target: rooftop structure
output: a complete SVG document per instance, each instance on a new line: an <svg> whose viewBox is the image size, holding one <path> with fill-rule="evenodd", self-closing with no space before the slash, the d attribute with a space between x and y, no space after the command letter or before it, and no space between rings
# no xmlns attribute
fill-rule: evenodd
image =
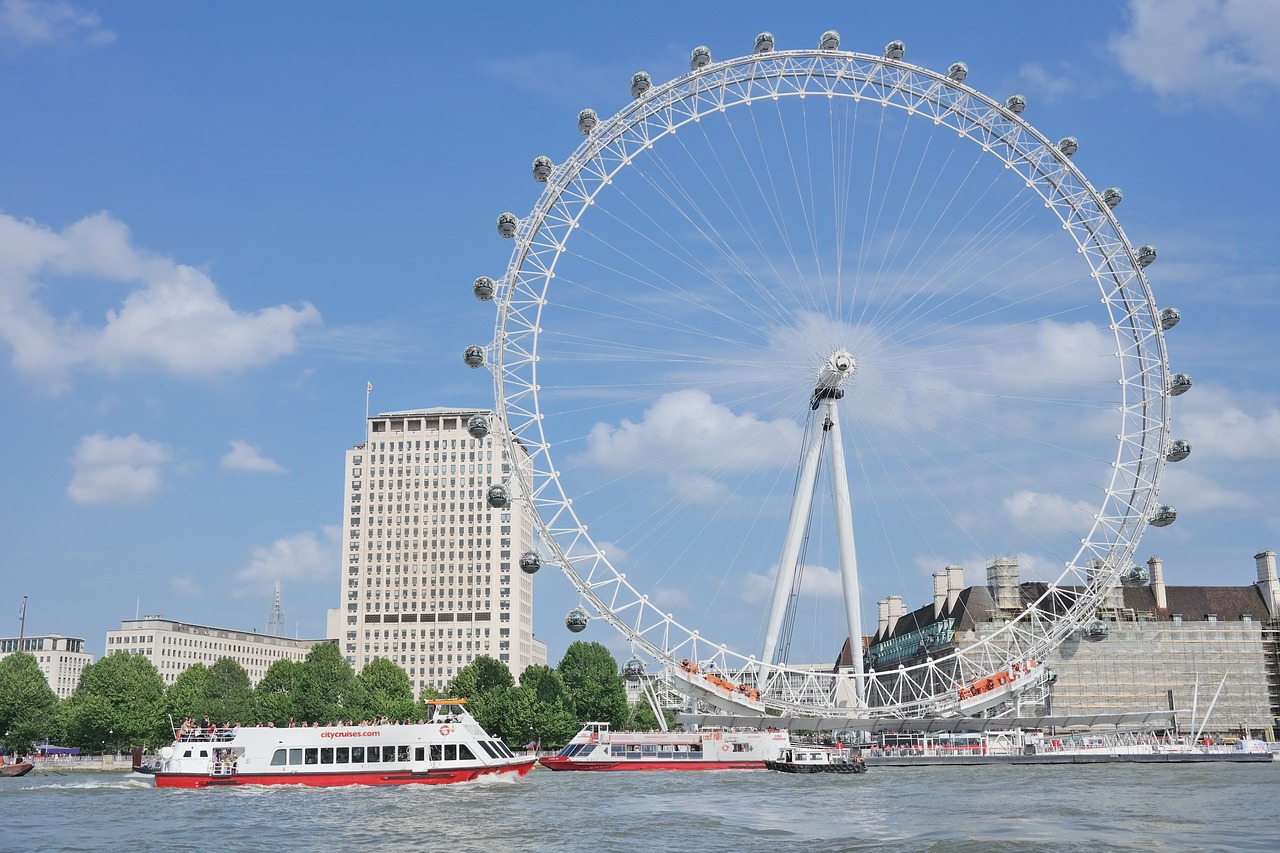
<svg viewBox="0 0 1280 853"><path fill-rule="evenodd" d="M0 638L0 659L20 651L27 652L34 657L54 693L61 699L69 697L75 690L84 667L92 662L92 655L84 651L85 640L56 634L25 636L21 638Z"/></svg>

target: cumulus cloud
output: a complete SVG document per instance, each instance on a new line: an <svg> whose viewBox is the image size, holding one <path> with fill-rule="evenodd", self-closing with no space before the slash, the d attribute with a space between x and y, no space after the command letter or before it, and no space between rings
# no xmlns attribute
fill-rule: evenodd
<svg viewBox="0 0 1280 853"><path fill-rule="evenodd" d="M268 591L276 581L330 582L340 563L340 531L337 525L327 525L319 531L306 531L278 539L270 545L251 547L249 562L236 573L240 596L253 591Z"/></svg>
<svg viewBox="0 0 1280 853"><path fill-rule="evenodd" d="M800 593L801 597L824 599L843 599L843 590L840 572L823 566L807 564L803 566ZM760 603L771 599L777 573L777 566L773 565L767 574L747 573L741 588L741 599L747 603Z"/></svg>
<svg viewBox="0 0 1280 853"><path fill-rule="evenodd" d="M1003 500L1002 505L1006 515L1026 531L1056 533L1065 531L1082 532L1088 529L1097 508L1083 501L1072 501L1062 496L1026 490L1021 490Z"/></svg>
<svg viewBox="0 0 1280 853"><path fill-rule="evenodd" d="M725 406L715 403L707 392L692 389L673 392L662 397L646 411L640 423L624 420L617 426L600 423L593 427L587 439L586 460L603 467L618 470L636 470L656 466L663 471L681 471L685 475L712 470L749 470L763 465L771 467L791 459L791 451L799 445L800 427L790 420L765 421L750 413L738 415ZM681 484L691 489L709 489L708 484L687 478Z"/></svg>
<svg viewBox="0 0 1280 853"><path fill-rule="evenodd" d="M104 44L114 41L116 37L112 31L104 27L98 14L67 2L42 0L3 0L0 4L0 38L26 46L58 42Z"/></svg>
<svg viewBox="0 0 1280 853"><path fill-rule="evenodd" d="M1280 433L1280 411L1274 403L1259 399L1242 399L1220 388L1196 386L1194 392L1178 399L1175 432L1191 441L1196 459L1259 460L1280 458L1280 444L1276 441Z"/></svg>
<svg viewBox="0 0 1280 853"><path fill-rule="evenodd" d="M1274 46L1280 43L1280 5L1271 0L1130 0L1129 29L1111 38L1110 45L1122 68L1139 84L1166 98L1188 98L1241 103L1250 92L1280 89L1280 56Z"/></svg>
<svg viewBox="0 0 1280 853"><path fill-rule="evenodd" d="M0 214L0 339L12 349L15 367L26 376L44 378L61 387L68 371L79 366L113 374L129 369L159 368L177 376L210 380L271 361L295 350L300 328L320 321L319 312L311 305L269 307L251 314L231 308L206 273L133 247L127 226L107 213L98 213L57 232L42 225ZM87 283L118 282L134 287L119 306L107 312L103 324L88 324L75 315L57 316L39 300L41 294L71 292Z"/></svg>
<svg viewBox="0 0 1280 853"><path fill-rule="evenodd" d="M1218 483L1214 479L1184 467L1172 466L1167 469L1161 490L1161 500L1173 505L1181 513L1188 511L1205 511L1217 509L1249 509L1256 506L1256 500L1247 493L1230 489Z"/></svg>
<svg viewBox="0 0 1280 853"><path fill-rule="evenodd" d="M165 466L171 461L172 452L165 444L145 440L135 433L125 437L110 437L98 433L82 438L72 456L73 476L66 492L74 502L87 505L136 504L145 502L162 488Z"/></svg>
<svg viewBox="0 0 1280 853"><path fill-rule="evenodd" d="M242 440L230 440L231 450L221 458L220 465L223 469L253 472L283 473L287 470L278 463L263 454L259 448L250 445Z"/></svg>

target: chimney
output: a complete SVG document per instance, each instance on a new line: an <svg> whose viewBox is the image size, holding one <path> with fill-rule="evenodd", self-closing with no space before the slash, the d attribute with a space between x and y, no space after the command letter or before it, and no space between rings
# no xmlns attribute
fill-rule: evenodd
<svg viewBox="0 0 1280 853"><path fill-rule="evenodd" d="M964 570L963 566L953 565L945 567L949 578L948 582L947 613L953 613L956 607L959 595L964 590Z"/></svg>
<svg viewBox="0 0 1280 853"><path fill-rule="evenodd" d="M891 595L886 599L888 622L888 634L891 636L895 630L901 616L905 615L905 609L901 597L897 595Z"/></svg>
<svg viewBox="0 0 1280 853"><path fill-rule="evenodd" d="M1269 616L1274 617L1280 614L1280 580L1277 576L1276 551L1268 550L1254 555L1257 569L1257 585L1265 600Z"/></svg>
<svg viewBox="0 0 1280 853"><path fill-rule="evenodd" d="M1015 557L995 557L987 569L987 584L996 607L1001 610L1018 610L1021 605L1019 586L1018 563Z"/></svg>
<svg viewBox="0 0 1280 853"><path fill-rule="evenodd" d="M945 570L933 572L933 615L934 619L938 619L941 615L948 599L948 585L949 573Z"/></svg>
<svg viewBox="0 0 1280 853"><path fill-rule="evenodd" d="M889 608L888 601L883 599L878 602L878 624L877 639L881 641L887 638L888 634L889 618Z"/></svg>
<svg viewBox="0 0 1280 853"><path fill-rule="evenodd" d="M1167 611L1168 607L1165 586L1163 576L1162 559L1156 555L1148 559L1149 575L1149 581L1155 600L1156 609L1160 611Z"/></svg>

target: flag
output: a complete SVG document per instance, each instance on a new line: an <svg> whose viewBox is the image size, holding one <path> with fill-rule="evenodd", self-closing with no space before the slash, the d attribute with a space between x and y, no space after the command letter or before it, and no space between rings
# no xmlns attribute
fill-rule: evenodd
<svg viewBox="0 0 1280 853"><path fill-rule="evenodd" d="M367 382L367 393L371 393L372 389L372 384L371 382Z"/></svg>
<svg viewBox="0 0 1280 853"><path fill-rule="evenodd" d="M524 746L524 750L532 750L536 748L536 742L530 742Z"/></svg>

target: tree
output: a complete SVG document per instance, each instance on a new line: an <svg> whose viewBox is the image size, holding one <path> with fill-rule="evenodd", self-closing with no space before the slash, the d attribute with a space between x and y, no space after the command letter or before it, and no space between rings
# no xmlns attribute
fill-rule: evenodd
<svg viewBox="0 0 1280 853"><path fill-rule="evenodd" d="M361 717L388 718L392 720L405 720L415 717L415 706L411 682L404 670L390 660L378 658L366 664L357 677L365 693L367 702L366 711Z"/></svg>
<svg viewBox="0 0 1280 853"><path fill-rule="evenodd" d="M591 721L608 722L615 728L622 728L628 713L625 686L616 661L606 647L599 643L574 641L567 649L557 669L573 700L573 707L579 720L583 722Z"/></svg>
<svg viewBox="0 0 1280 853"><path fill-rule="evenodd" d="M36 743L54 736L56 729L57 696L50 687L34 656L24 652L7 655L0 663L0 743L15 753L29 753Z"/></svg>
<svg viewBox="0 0 1280 853"><path fill-rule="evenodd" d="M241 664L229 657L222 657L210 667L203 697L203 711L217 725L250 721L253 709L253 690L249 676Z"/></svg>
<svg viewBox="0 0 1280 853"><path fill-rule="evenodd" d="M254 690L254 721L260 723L274 722L278 726L285 726L289 720L295 716L294 693L301 680L305 664L282 658L275 661L269 668Z"/></svg>
<svg viewBox="0 0 1280 853"><path fill-rule="evenodd" d="M658 721L648 701L641 700L631 704L628 708L628 716L624 726L628 730L654 730L660 728ZM672 728L675 723L675 712L664 708L663 713L668 729Z"/></svg>
<svg viewBox="0 0 1280 853"><path fill-rule="evenodd" d="M507 665L486 654L477 658L462 668L450 684L450 698L456 697L470 699L477 697L480 693L496 688L507 689L514 686L514 679Z"/></svg>
<svg viewBox="0 0 1280 853"><path fill-rule="evenodd" d="M199 718L205 713L203 703L209 678L209 670L203 663L197 663L190 666L179 674L174 681L164 692L162 703L162 715L173 721L174 725L179 726L186 718Z"/></svg>
<svg viewBox="0 0 1280 853"><path fill-rule="evenodd" d="M520 685L532 689L538 700L549 705L558 704L572 711L572 698L564 681L556 670L546 665L535 664L527 667L522 673L519 680Z"/></svg>
<svg viewBox="0 0 1280 853"><path fill-rule="evenodd" d="M351 666L342 655L335 643L321 643L313 647L304 662L297 687L293 694L295 714L299 722L335 722L361 718L367 705L367 698Z"/></svg>
<svg viewBox="0 0 1280 853"><path fill-rule="evenodd" d="M66 718L68 737L72 744L87 750L114 750L130 746L147 746L171 741L172 732L162 714L163 680L153 664L143 656L115 652L85 667L76 690L68 701Z"/></svg>

